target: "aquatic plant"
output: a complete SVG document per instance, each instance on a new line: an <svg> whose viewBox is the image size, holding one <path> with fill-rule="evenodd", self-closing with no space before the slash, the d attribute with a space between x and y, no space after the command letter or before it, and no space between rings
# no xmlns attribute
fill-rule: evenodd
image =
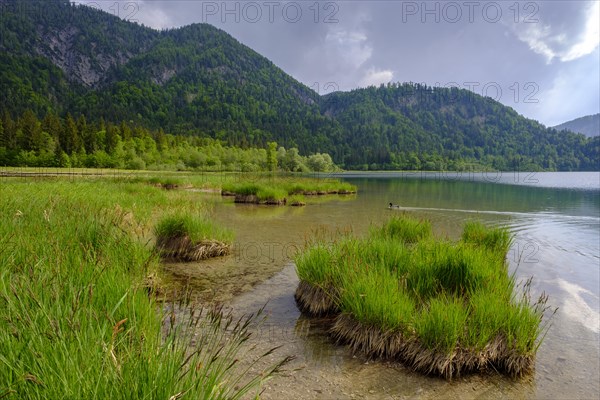
<svg viewBox="0 0 600 400"><path fill-rule="evenodd" d="M300 309L307 314L331 314L335 316L330 332L336 339L372 356L396 358L416 370L449 378L467 372L497 369L517 377L533 370L535 353L541 341L542 323L547 298L544 294L533 303L525 289L522 298L516 299L514 276L509 275L505 258L511 239L507 230L471 223L466 225L462 240L457 243L431 238L431 224L404 215L392 219L380 228L372 228L367 239L346 238L330 244L312 244L295 259L300 283L295 294Z"/></svg>
<svg viewBox="0 0 600 400"><path fill-rule="evenodd" d="M185 214L180 212L175 214L167 215L161 218L154 228L154 233L156 237L156 246L163 257L171 258L188 261L195 261L229 254L232 235L230 231L221 228L201 217Z"/></svg>
<svg viewBox="0 0 600 400"><path fill-rule="evenodd" d="M405 243L415 243L431 237L431 222L427 220L418 220L413 218L409 218L405 216L396 216L391 218L381 227L372 230L371 236L376 236L392 238L399 240Z"/></svg>
<svg viewBox="0 0 600 400"><path fill-rule="evenodd" d="M348 183L330 179L314 179L299 177L295 177L288 179L284 176L267 178L259 178L252 182L227 182L222 185L222 195L236 195L236 202L245 203L282 204L288 203L288 196L328 194L345 194L356 193L356 187Z"/></svg>
<svg viewBox="0 0 600 400"><path fill-rule="evenodd" d="M306 205L306 201L304 196L302 195L294 195L289 198L288 202L291 206L295 206L297 207Z"/></svg>
<svg viewBox="0 0 600 400"><path fill-rule="evenodd" d="M505 229L491 229L482 224L480 221L467 221L464 226L462 237L463 242L470 243L480 246L484 246L498 254L505 255L512 243L512 238L509 232Z"/></svg>

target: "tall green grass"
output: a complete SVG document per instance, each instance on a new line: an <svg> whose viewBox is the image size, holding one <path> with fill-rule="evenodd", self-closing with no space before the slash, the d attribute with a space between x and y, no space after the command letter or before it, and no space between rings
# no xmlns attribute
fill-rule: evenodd
<svg viewBox="0 0 600 400"><path fill-rule="evenodd" d="M160 306L147 295L144 278L159 269L158 257L145 243L151 221L173 204L181 205L188 195L163 191L146 185L121 182L5 182L0 197L0 397L18 399L31 398L50 399L59 398L164 399L185 397L206 399L235 398L258 393L260 384L280 368L279 362L256 376L235 360L244 356L243 345L248 339L248 324L236 324L232 317L215 310L209 317L159 312Z"/></svg>
<svg viewBox="0 0 600 400"><path fill-rule="evenodd" d="M154 233L157 238L180 238L187 237L193 242L198 242L203 240L212 239L230 243L233 239L233 235L232 231L217 225L209 220L203 215L193 215L180 210L175 212L167 214L160 218L154 228Z"/></svg>
<svg viewBox="0 0 600 400"><path fill-rule="evenodd" d="M371 235L373 236L385 238L393 238L405 243L415 243L430 238L432 233L430 221L424 220L418 220L413 218L409 218L405 216L399 216L390 218L382 227L372 229Z"/></svg>
<svg viewBox="0 0 600 400"><path fill-rule="evenodd" d="M353 267L346 267L345 272L341 277L341 288L339 298L342 311L352 314L358 320L368 325L373 325L379 327L384 331L396 331L408 333L416 308L415 301L404 291L398 290L398 281L394 273L386 269L378 269L375 265L364 264L361 272L353 269Z"/></svg>
<svg viewBox="0 0 600 400"><path fill-rule="evenodd" d="M512 237L508 231L504 229L491 229L482 224L480 221L469 221L465 223L463 231L462 238L463 242L485 247L493 252L505 256L512 243Z"/></svg>
<svg viewBox="0 0 600 400"><path fill-rule="evenodd" d="M440 296L431 298L421 309L420 314L415 317L414 322L414 326L416 334L421 342L428 348L437 350L443 353L452 353L458 346L459 340L462 338L468 317L469 311L460 297L442 295Z"/></svg>
<svg viewBox="0 0 600 400"><path fill-rule="evenodd" d="M291 179L290 180L283 176L279 177L263 178L250 182L227 182L222 185L223 192L227 192L242 196L257 196L258 201L281 201L285 199L289 196L300 195L319 194L352 193L356 193L356 186L352 185L348 183L330 179L314 179L298 177Z"/></svg>
<svg viewBox="0 0 600 400"><path fill-rule="evenodd" d="M295 258L299 280L333 291L335 307L364 325L378 327L384 332L397 332L420 343L425 348L449 355L457 351L481 351L487 346L502 341L509 350L526 357L533 355L539 346L545 297L532 304L528 296L516 299L514 276L509 275L505 258L511 242L510 232L502 228L490 228L478 223L466 223L461 242L454 243L431 237L431 224L405 215L390 220L381 227L372 229L369 236L363 239L348 238L328 245L317 244L310 246Z"/></svg>

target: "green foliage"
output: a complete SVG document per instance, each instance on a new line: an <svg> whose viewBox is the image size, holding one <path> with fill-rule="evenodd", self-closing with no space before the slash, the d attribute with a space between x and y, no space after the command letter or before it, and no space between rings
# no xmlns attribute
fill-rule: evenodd
<svg viewBox="0 0 600 400"><path fill-rule="evenodd" d="M424 345L428 348L435 349L445 353L452 353L456 348L460 339L462 339L469 312L464 305L462 299L455 297L447 297L443 295L440 297L435 297L430 299L427 305L422 308L421 313L414 323L416 333Z"/></svg>
<svg viewBox="0 0 600 400"><path fill-rule="evenodd" d="M285 174L278 177L268 176L262 176L255 179L251 183L245 182L227 182L222 185L222 191L231 193L242 196L256 195L260 201L272 200L277 201L285 199L289 196L304 194L332 194L341 192L346 193L356 193L356 187L346 182L341 182L334 179L315 179L299 177L294 177L291 181Z"/></svg>
<svg viewBox="0 0 600 400"><path fill-rule="evenodd" d="M149 297L144 281L147 276L160 270L157 257L145 244L144 232L138 231L149 223L157 207L167 209L171 204L182 202L193 209L195 204L187 193L167 192L145 184L120 181L84 182L7 181L2 183L0 204L0 395L6 398L109 398L113 399L174 398L184 393L193 398L210 399L231 399L257 395L261 385L281 364L268 367L262 372L251 372L250 368L236 361L249 355L242 345L248 340L248 325L260 321L254 318L239 321L217 310L201 313L197 307L179 310L175 304L161 312L159 304Z"/></svg>
<svg viewBox="0 0 600 400"><path fill-rule="evenodd" d="M38 167L53 167L124 168L134 170L153 169L254 172L259 171L273 171L277 160L273 157L268 163L268 153L265 149L253 148L242 149L237 147L224 146L220 141L207 138L174 136L166 134L162 130L154 131L124 123L117 125L101 122L88 124L84 116L80 115L77 121L69 114L62 119L52 112L47 113L40 122L31 110L26 110L15 122L7 112L1 120L0 143L4 143L3 165ZM305 171L312 171L306 166L308 158L298 154L297 149L290 149ZM336 166L328 163L325 167L327 171L336 170ZM288 167L294 164L281 164L281 171L288 171Z"/></svg>
<svg viewBox="0 0 600 400"><path fill-rule="evenodd" d="M478 221L469 221L465 224L462 236L462 240L466 243L471 243L479 246L483 246L494 251L505 254L511 246L512 238L508 231L504 229L490 229Z"/></svg>
<svg viewBox="0 0 600 400"><path fill-rule="evenodd" d="M403 216L390 218L381 228L373 229L372 235L378 235L384 237L393 238L405 243L416 243L430 237L431 235L431 222L427 220L417 220Z"/></svg>
<svg viewBox="0 0 600 400"><path fill-rule="evenodd" d="M173 238L182 238L187 237L193 242L197 242L208 239L213 239L230 243L233 238L233 233L229 230L217 226L205 218L197 215L191 215L187 213L177 212L178 213L169 214L161 218L156 225L154 229L154 235L158 238L168 239Z"/></svg>
<svg viewBox="0 0 600 400"><path fill-rule="evenodd" d="M222 31L207 24L195 24L177 29L157 31L84 6L75 6L63 1L26 1L4 0L0 16L0 85L3 89L0 99L0 110L7 111L15 118L30 110L40 117L47 114L85 116L88 123L115 125L89 130L79 123L77 135L69 122L59 133L47 132L69 156L83 148L88 156L102 150L112 157L109 165L139 167L143 164L121 149L120 143L136 137L140 128L157 132L154 138L157 151L164 155L165 147L178 148L188 138L209 138L229 146L269 150L259 158L238 160L234 167L224 159L191 149L172 154L166 165L178 169L227 168L246 171L283 169L289 171L329 171L334 162L348 169L465 170L597 170L600 157L600 137L589 138L567 131L560 132L523 117L509 107L466 90L432 87L412 83L384 85L320 96L279 69L271 62ZM30 143L16 143L17 131L4 124L5 158L16 164L15 149L29 151ZM164 160L153 156L143 157L136 148L137 155L149 166L164 166ZM85 165L107 164L103 153L84 160ZM54 46L58 43L73 62L66 65ZM277 142L289 148L287 153L266 145ZM166 138L162 129L178 138ZM308 156L301 160L294 149ZM121 121L128 121L124 129L120 129Z"/></svg>
<svg viewBox="0 0 600 400"><path fill-rule="evenodd" d="M344 162L336 161L346 168L369 169L440 170L479 170L486 169L528 171L549 170L597 170L600 150L600 139L587 139L582 135L566 131L561 132L519 115L511 108L489 98L482 97L467 90L452 88L443 88L411 83L392 83L385 85L329 94L321 101L321 111L337 120L344 131L345 147L358 150L346 152Z"/></svg>
<svg viewBox="0 0 600 400"><path fill-rule="evenodd" d="M344 265L340 268L344 271L340 278L339 302L342 310L350 313L361 322L379 327L384 331L398 331L409 334L409 328L413 321L416 308L416 303L407 292L398 290L398 284L395 272L385 268L381 268L376 264L365 263L356 268L356 264Z"/></svg>
<svg viewBox="0 0 600 400"><path fill-rule="evenodd" d="M287 193L284 189L269 186L265 186L260 188L256 194L260 201L279 201L287 198Z"/></svg>
<svg viewBox="0 0 600 400"><path fill-rule="evenodd" d="M480 224L466 223L462 241L455 243L431 238L431 224L404 215L392 219L378 229L372 229L369 236L364 239L347 238L331 244L316 243L297 255L295 260L300 280L325 290L334 301L338 309L352 316L361 323L379 328L385 332L399 332L418 341L427 348L449 354L458 349L470 349L479 351L495 340L503 337L509 347L522 355L533 354L539 344L540 326L543 310L543 298L532 306L526 294L517 302L514 292L514 276L509 275L505 259L510 241L510 234L505 228L488 228ZM474 241L474 237L486 239Z"/></svg>
<svg viewBox="0 0 600 400"><path fill-rule="evenodd" d="M275 171L277 167L277 160L276 155L277 143L275 142L268 142L267 145L267 170L270 171Z"/></svg>

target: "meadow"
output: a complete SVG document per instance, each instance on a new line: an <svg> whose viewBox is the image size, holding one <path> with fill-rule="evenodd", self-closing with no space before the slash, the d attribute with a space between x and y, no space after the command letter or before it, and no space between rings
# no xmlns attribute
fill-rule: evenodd
<svg viewBox="0 0 600 400"><path fill-rule="evenodd" d="M218 308L190 303L186 295L170 301L158 297L164 291L157 236L183 234L195 241L213 239L230 244L233 234L211 222L209 206L197 200L197 193L181 190L166 190L150 183L149 177L141 175L135 178L69 179L53 178L36 179L6 178L0 181L0 383L0 398L109 398L114 399L173 398L233 399L257 395L265 381L280 370L289 359L283 358L257 373L250 372L254 359L242 366L236 361L249 356L244 345L250 336L249 327L262 321L263 315L251 315L238 319ZM201 184L216 186L222 177L212 177ZM255 358L268 356L268 352Z"/></svg>
<svg viewBox="0 0 600 400"><path fill-rule="evenodd" d="M381 227L373 227L367 238L358 238L348 235L330 243L317 239L296 257L297 274L300 280L295 297L302 311L310 315L328 315L332 318L330 332L335 339L375 358L395 359L418 371L450 378L469 372L501 371L511 376L522 376L533 371L535 354L541 342L544 329L542 322L546 307L547 296L543 295L533 302L529 295L530 280L518 288L513 275L509 275L506 257L512 238L506 229L487 227L477 221L465 223L461 240L454 242L432 237L431 223L404 215L392 218Z"/></svg>

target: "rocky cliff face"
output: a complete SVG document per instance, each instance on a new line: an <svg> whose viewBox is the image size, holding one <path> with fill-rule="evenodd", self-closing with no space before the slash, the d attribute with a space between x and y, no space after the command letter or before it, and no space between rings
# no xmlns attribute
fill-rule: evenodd
<svg viewBox="0 0 600 400"><path fill-rule="evenodd" d="M159 35L156 31L131 24L105 13L100 13L88 7L71 5L67 2L52 0L35 1L29 0L0 0L0 37L0 50L11 54L46 58L63 71L65 76L69 81L91 89L99 88L105 83L111 70L127 63L132 57L148 49ZM138 35L130 35L134 31Z"/></svg>
<svg viewBox="0 0 600 400"><path fill-rule="evenodd" d="M94 54L93 58L78 51L75 45L80 37L81 33L77 27L69 26L63 29L52 30L49 32L42 32L42 28L38 28L39 35L46 38L42 41L38 41L35 52L39 55L47 58L64 72L66 77L71 81L82 85L89 88L95 88L100 86L110 68L126 63L131 57L130 53L117 52L113 54L101 53L94 52L98 44L90 42L91 53Z"/></svg>

